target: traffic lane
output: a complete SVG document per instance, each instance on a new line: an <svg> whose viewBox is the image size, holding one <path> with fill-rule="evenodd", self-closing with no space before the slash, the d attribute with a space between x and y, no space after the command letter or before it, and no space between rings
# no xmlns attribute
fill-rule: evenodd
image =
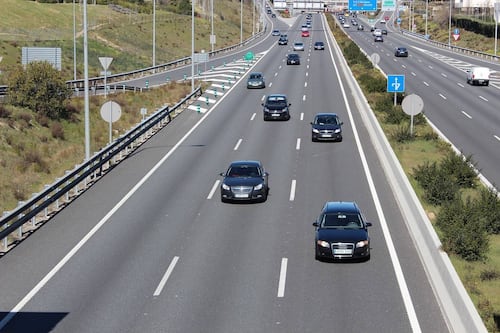
<svg viewBox="0 0 500 333"><path fill-rule="evenodd" d="M445 327L444 321L441 315L440 308L436 300L426 276L425 271L419 258L415 247L410 247L407 245L412 243L403 219L397 207L397 200L393 196L385 181L386 177L391 177L391 175L385 175L382 169L371 143L360 113L355 110L352 114L354 122L361 138L367 138L362 140L365 145L364 150L368 157L367 161L371 166L371 171L374 175L373 179L382 190L378 190L380 200L385 204L382 205L385 213L397 252L401 257L402 266L406 276L406 281L412 296L415 300L417 316L419 318L425 318L436 317L436 321L430 324L426 322L421 323L422 327L430 326L433 328L425 331L443 331L439 328ZM347 94L351 106L356 105L356 102L351 94ZM349 78L344 76L347 74L341 71L341 82L347 82ZM372 229L372 240L377 231ZM413 279L417 274L421 279ZM427 304L421 308L420 304Z"/></svg>
<svg viewBox="0 0 500 333"><path fill-rule="evenodd" d="M2 270L0 270L0 278L5 288L1 290L0 305L4 311L10 310L75 246L81 238L91 230L95 225L137 182L149 170L156 164L163 154L167 153L194 124L199 120L200 116L194 113L184 112L176 117L161 133L169 135L161 138L160 133L154 136L127 159L127 165L123 162L117 166L64 209L52 217L50 221L19 244L15 248L2 258Z"/></svg>

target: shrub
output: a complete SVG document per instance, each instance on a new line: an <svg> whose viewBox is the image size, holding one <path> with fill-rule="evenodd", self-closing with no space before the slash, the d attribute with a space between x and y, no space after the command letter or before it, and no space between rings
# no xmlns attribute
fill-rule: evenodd
<svg viewBox="0 0 500 333"><path fill-rule="evenodd" d="M424 164L420 165L413 169L413 173L414 177L419 183L425 191L424 197L430 204L439 205L456 199L459 193L459 187L451 176L442 170L435 161L432 163L426 162Z"/></svg>
<svg viewBox="0 0 500 333"><path fill-rule="evenodd" d="M53 122L51 126L51 133L53 138L58 139L64 140L65 137L64 132L64 128L60 123L56 122Z"/></svg>
<svg viewBox="0 0 500 333"><path fill-rule="evenodd" d="M399 124L404 120L408 120L409 117L404 113L401 107L402 106L397 105L397 106L392 105L390 110L388 110L388 111L385 118L385 122L389 124Z"/></svg>
<svg viewBox="0 0 500 333"><path fill-rule="evenodd" d="M480 279L483 281L491 281L500 278L500 273L496 270L493 268L489 269L488 269L481 271L480 275Z"/></svg>
<svg viewBox="0 0 500 333"><path fill-rule="evenodd" d="M500 234L500 201L498 198L496 190L492 189L481 189L480 197L476 202L476 206L477 214L483 216L486 229L488 233L495 234Z"/></svg>
<svg viewBox="0 0 500 333"><path fill-rule="evenodd" d="M11 115L11 111L4 106L5 105L0 104L0 118L9 118Z"/></svg>
<svg viewBox="0 0 500 333"><path fill-rule="evenodd" d="M475 181L477 177L476 173L472 167L474 164L470 155L462 159L462 155L458 155L451 151L445 157L441 162L441 165L440 165L444 172L454 177L456 182L460 187L467 188L473 188L475 185Z"/></svg>
<svg viewBox="0 0 500 333"><path fill-rule="evenodd" d="M410 141L415 138L414 137L410 131L410 126L407 124L402 124L396 127L396 129L392 131L391 135L392 139L396 141L397 142L402 143Z"/></svg>
<svg viewBox="0 0 500 333"><path fill-rule="evenodd" d="M359 80L360 84L364 87L367 93L385 93L386 91L386 80L385 80L379 76L375 76L375 74L369 72L360 75Z"/></svg>
<svg viewBox="0 0 500 333"><path fill-rule="evenodd" d="M438 214L436 220L436 224L442 232L442 241L444 250L455 253L465 260L470 261L477 261L485 258L489 248L489 241L485 226L474 205L468 197L464 203L459 197L453 200L444 205Z"/></svg>

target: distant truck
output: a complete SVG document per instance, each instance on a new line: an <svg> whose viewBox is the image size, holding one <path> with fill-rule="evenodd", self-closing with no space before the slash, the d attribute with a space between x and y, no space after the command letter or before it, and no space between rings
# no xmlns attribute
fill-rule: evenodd
<svg viewBox="0 0 500 333"><path fill-rule="evenodd" d="M487 86L489 85L490 73L490 69L486 67L473 67L471 68L466 70L467 78L467 83L471 84L472 85L483 85Z"/></svg>

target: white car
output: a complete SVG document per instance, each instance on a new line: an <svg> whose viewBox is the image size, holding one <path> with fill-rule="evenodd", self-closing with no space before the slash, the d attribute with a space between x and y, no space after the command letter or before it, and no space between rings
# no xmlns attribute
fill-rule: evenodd
<svg viewBox="0 0 500 333"><path fill-rule="evenodd" d="M296 51L304 51L304 43L302 42L294 42L293 46L293 50Z"/></svg>
<svg viewBox="0 0 500 333"><path fill-rule="evenodd" d="M349 28L350 26L346 21L343 25L344 28Z"/></svg>

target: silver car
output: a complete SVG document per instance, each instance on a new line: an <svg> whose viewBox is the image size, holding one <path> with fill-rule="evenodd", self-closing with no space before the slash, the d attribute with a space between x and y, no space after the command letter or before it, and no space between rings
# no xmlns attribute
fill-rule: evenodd
<svg viewBox="0 0 500 333"><path fill-rule="evenodd" d="M294 42L293 46L293 50L296 51L304 51L304 43L302 42Z"/></svg>

